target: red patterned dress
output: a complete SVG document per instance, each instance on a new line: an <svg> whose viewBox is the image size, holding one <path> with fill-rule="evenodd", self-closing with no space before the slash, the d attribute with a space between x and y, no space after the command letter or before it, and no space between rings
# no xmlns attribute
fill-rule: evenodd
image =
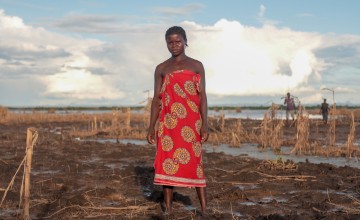
<svg viewBox="0 0 360 220"><path fill-rule="evenodd" d="M164 77L160 95L162 106L159 118L159 125L157 133L157 151L154 164L155 172L154 184L161 185L192 187L205 187L206 185L202 164L202 146L200 140L200 129L202 124L200 112L200 97L199 93L200 75L188 70L180 70L169 74Z"/></svg>

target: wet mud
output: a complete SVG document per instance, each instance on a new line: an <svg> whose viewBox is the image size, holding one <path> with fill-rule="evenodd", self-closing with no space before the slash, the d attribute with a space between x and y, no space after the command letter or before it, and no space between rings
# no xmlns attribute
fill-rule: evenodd
<svg viewBox="0 0 360 220"><path fill-rule="evenodd" d="M289 160L285 161L280 157L275 160L258 160L245 155L231 156L223 153L207 152L203 155L204 170L207 180L208 209L205 217L200 213L195 188L174 188L174 212L165 216L161 208L162 196L162 188L152 184L154 174L153 161L155 154L155 147L147 144L139 145L103 141L99 142L76 138L68 135L73 126L68 123L40 123L33 126L38 129L39 137L34 149L32 164L31 183L30 211L32 219L355 219L360 219L360 169L347 166L337 166L324 163L316 164L305 162L295 163ZM26 129L29 125L0 125L0 199L7 193L0 211L0 219L16 219L19 212L19 199L23 172L20 170L9 190L6 190L25 155ZM100 135L91 139L105 138Z"/></svg>

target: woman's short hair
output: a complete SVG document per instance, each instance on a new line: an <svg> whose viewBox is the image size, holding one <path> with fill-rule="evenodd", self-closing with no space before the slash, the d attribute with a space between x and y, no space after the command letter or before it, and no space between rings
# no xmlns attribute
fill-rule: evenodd
<svg viewBox="0 0 360 220"><path fill-rule="evenodd" d="M185 30L182 27L178 26L172 26L174 27L170 27L166 32L165 35L165 39L169 36L175 34L180 34L183 38L185 42L185 45L188 46L187 43L187 39Z"/></svg>

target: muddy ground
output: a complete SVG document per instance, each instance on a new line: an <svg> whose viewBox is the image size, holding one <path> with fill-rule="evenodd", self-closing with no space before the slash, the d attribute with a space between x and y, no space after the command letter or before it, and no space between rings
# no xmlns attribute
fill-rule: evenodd
<svg viewBox="0 0 360 220"><path fill-rule="evenodd" d="M163 216L160 204L162 200L161 188L152 184L154 172L152 165L155 153L155 146L88 141L70 136L69 132L75 125L70 123L51 122L53 123L21 124L0 124L0 199L7 192L5 199L0 210L0 219L16 219L18 212L21 182L23 173L21 168L11 188L5 191L25 155L26 129L31 126L37 128L39 137L34 149L31 178L31 196L30 211L32 219L200 219L199 205L194 188L176 188L174 198L174 212L172 216ZM263 161L250 158L246 155L230 156L220 153L204 153L203 160L205 172L207 178L208 214L205 219L360 219L360 169L344 166L339 168L329 164L295 163L289 161ZM338 127L339 140L346 140L347 131L341 134L341 127ZM293 135L296 131L293 126L284 133ZM320 127L319 135L327 131L326 126ZM103 138L101 134L90 139Z"/></svg>

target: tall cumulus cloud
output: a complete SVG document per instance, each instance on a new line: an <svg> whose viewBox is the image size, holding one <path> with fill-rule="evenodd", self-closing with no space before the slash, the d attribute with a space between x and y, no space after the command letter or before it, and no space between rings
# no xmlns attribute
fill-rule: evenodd
<svg viewBox="0 0 360 220"><path fill-rule="evenodd" d="M26 25L20 17L6 15L4 11L0 10L0 85L10 83L16 88L27 82L36 85L33 91L34 101L38 104L100 103L113 104L136 104L147 96L144 92L153 88L153 72L156 65L169 57L164 40L164 33L169 24L135 24L129 29L129 25L115 24L108 24L118 29L111 32L107 41L87 37L86 33L97 33L106 34L106 29L96 30L99 25L88 25L82 37L67 34L73 30L79 30L74 22L66 35L43 28ZM355 64L359 57L360 45L360 36L343 36L295 31L288 28L280 28L273 24L264 22L262 27L245 26L238 21L222 19L212 25L205 26L187 20L180 24L187 30L189 48L186 49L188 55L203 62L206 72L207 90L210 98L214 96L234 97L239 96L257 96L282 95L289 90L303 96L305 103L318 102L322 95L320 88L331 85L335 86L334 81L328 80L327 75L339 70L344 71L350 66L359 74L359 67ZM339 79L342 84L338 86L339 92L348 93L360 92ZM354 81L359 76L348 74L349 80Z"/></svg>

